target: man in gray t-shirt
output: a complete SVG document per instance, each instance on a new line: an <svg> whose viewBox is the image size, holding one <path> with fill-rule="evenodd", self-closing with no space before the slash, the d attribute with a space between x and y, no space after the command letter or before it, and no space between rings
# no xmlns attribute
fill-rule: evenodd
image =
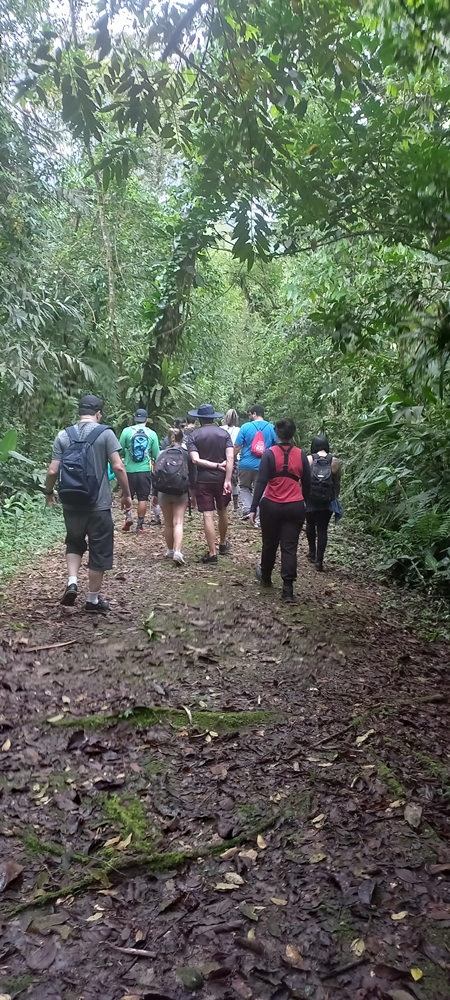
<svg viewBox="0 0 450 1000"><path fill-rule="evenodd" d="M68 573L68 582L61 603L66 606L73 606L77 596L78 573L84 552L89 548L89 589L85 609L93 613L104 613L109 610L109 603L100 597L100 593L104 571L113 567L113 542L114 532L111 511L112 497L108 476L108 461L122 489L124 507L132 508L127 475L119 455L120 443L112 429L106 426L91 445L94 469L99 488L97 500L87 507L63 502L63 510L66 527L66 557ZM98 397L90 395L82 398L79 405L80 421L72 427L78 440L84 441L101 421L103 403ZM67 430L61 430L53 443L52 460L48 468L46 482L46 502L49 507L55 502L54 488L63 455L71 443Z"/></svg>

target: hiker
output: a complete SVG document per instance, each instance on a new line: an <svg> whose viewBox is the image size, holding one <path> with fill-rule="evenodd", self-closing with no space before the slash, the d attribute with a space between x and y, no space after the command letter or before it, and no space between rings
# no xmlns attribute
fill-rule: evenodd
<svg viewBox="0 0 450 1000"><path fill-rule="evenodd" d="M242 520L248 520L252 503L253 490L258 476L261 458L265 451L277 442L274 426L264 420L264 408L258 404L251 408L250 414L250 420L241 426L235 441L235 456L242 450L239 463L239 481L243 512L242 513ZM253 523L258 527L259 521L258 515Z"/></svg>
<svg viewBox="0 0 450 1000"><path fill-rule="evenodd" d="M330 454L329 442L325 435L321 434L313 438L311 446L311 454L307 457L311 470L311 489L306 508L306 532L309 548L307 557L309 561L313 562L317 571L323 572L323 559L328 539L328 525L334 512L336 524L343 515L342 505L338 502L341 478L341 464L338 459Z"/></svg>
<svg viewBox="0 0 450 1000"><path fill-rule="evenodd" d="M183 441L183 429L179 427L170 429L167 436L168 440L168 448L162 450L155 464L153 479L153 487L154 497L161 508L163 517L165 538L167 547L166 558L171 558L176 565L184 565L185 561L181 551L183 538L184 517L189 500L189 462L187 450Z"/></svg>
<svg viewBox="0 0 450 1000"><path fill-rule="evenodd" d="M190 411L189 416L198 419L201 426L191 433L187 445L190 459L197 471L197 479L195 489L198 511L203 514L205 535L208 545L208 552L203 556L201 561L206 564L218 564L214 519L214 509L218 512L220 542L219 547L219 555L227 555L231 547L227 541L228 521L228 513L227 508L231 498L231 481L234 459L233 443L228 431L214 424L214 420L223 418L223 414L217 413L211 404L201 404L196 411Z"/></svg>
<svg viewBox="0 0 450 1000"><path fill-rule="evenodd" d="M187 425L187 420L183 417L179 417L174 420L173 427L172 429L180 429L185 433ZM166 450L169 445L169 432L163 440L161 447L162 450Z"/></svg>
<svg viewBox="0 0 450 1000"><path fill-rule="evenodd" d="M103 406L101 399L93 395L85 395L79 402L79 422L59 432L53 444L52 460L48 468L46 480L46 505L51 506L55 501L54 486L59 478L58 494L62 504L66 530L66 556L68 580L61 602L66 607L74 606L78 593L78 573L84 552L89 548L89 589L84 610L93 613L107 613L110 604L99 596L105 571L113 567L113 522L111 513L112 497L107 471L108 461L122 490L124 507L131 509L132 503L126 471L119 455L120 443L112 429L100 423Z"/></svg>
<svg viewBox="0 0 450 1000"><path fill-rule="evenodd" d="M293 584L297 577L297 551L300 532L304 522L306 513L305 500L309 497L310 485L310 468L306 453L291 443L297 429L295 423L287 417L274 424L278 442L263 454L255 487L249 519L253 523L259 504L262 535L262 547L261 562L256 571L257 578L263 587L273 586L271 577L279 545L281 549L282 600L289 602L293 601Z"/></svg>
<svg viewBox="0 0 450 1000"><path fill-rule="evenodd" d="M236 410L231 408L227 412L220 425L228 430L234 446L239 430L238 415ZM239 470L238 466L239 460L239 456L234 456L234 463L231 481L232 485L232 490L233 508L237 512L240 491L239 484Z"/></svg>
<svg viewBox="0 0 450 1000"><path fill-rule="evenodd" d="M151 461L157 459L159 452L159 445L158 438L155 432L146 426L148 418L147 409L138 409L135 414L133 425L124 429L120 437L120 444L124 457L124 465L128 476L130 496L137 499L137 523L136 532L139 536L145 533L144 521L147 510L147 504L152 490L151 479ZM133 522L132 509L126 511L125 519L122 530L127 533L131 528Z"/></svg>

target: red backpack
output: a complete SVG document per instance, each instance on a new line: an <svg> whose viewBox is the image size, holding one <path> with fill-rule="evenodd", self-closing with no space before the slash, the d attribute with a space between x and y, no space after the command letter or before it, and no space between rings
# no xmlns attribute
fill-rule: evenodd
<svg viewBox="0 0 450 1000"><path fill-rule="evenodd" d="M261 429L258 429L253 439L250 450L252 455L257 459L261 459L266 450L266 446L263 434Z"/></svg>

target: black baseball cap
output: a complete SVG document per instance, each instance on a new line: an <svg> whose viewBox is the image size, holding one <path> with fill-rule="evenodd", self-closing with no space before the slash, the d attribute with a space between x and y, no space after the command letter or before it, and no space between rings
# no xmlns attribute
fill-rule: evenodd
<svg viewBox="0 0 450 1000"><path fill-rule="evenodd" d="M94 395L84 395L79 402L79 411L80 415L96 414L99 411L103 411L103 401L98 397Z"/></svg>
<svg viewBox="0 0 450 1000"><path fill-rule="evenodd" d="M148 418L148 413L146 409L141 408L136 411L135 416L135 421L138 422L143 422L147 420Z"/></svg>

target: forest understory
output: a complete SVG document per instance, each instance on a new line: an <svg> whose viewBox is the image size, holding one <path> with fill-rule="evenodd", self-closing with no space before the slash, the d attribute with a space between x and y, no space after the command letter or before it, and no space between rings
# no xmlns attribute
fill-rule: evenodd
<svg viewBox="0 0 450 1000"><path fill-rule="evenodd" d="M422 641L395 610L386 611L386 590L373 580L362 581L333 561L333 542L326 574L318 575L306 560L306 542L301 538L296 604L282 605L278 583L271 592L260 592L253 575L260 544L258 532L236 522L231 525L232 554L211 569L196 562L204 547L200 518L195 511L186 531L186 569L165 562L162 529L152 528L144 538L116 533L116 564L105 588L113 609L105 618L92 620L79 606L69 610L58 605L65 578L62 545L9 582L1 610L0 685L0 853L0 994L32 1000L118 1000L147 997L179 1000L196 991L201 1000L241 997L245 1000L362 1000L368 998L443 1000L449 996L450 913L448 644Z"/></svg>

